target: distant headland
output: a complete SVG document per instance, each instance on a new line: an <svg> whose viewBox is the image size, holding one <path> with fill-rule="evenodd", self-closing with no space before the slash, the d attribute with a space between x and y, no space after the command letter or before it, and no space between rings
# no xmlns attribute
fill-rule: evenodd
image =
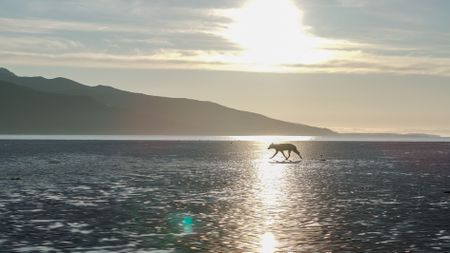
<svg viewBox="0 0 450 253"><path fill-rule="evenodd" d="M0 69L0 134L75 134L94 135L98 134L111 135L216 135L220 136L231 135L276 135L347 137L420 138L434 138L438 135L381 133L377 134L355 133L340 134L329 129L288 122L270 118L260 114L238 110L220 105L216 103L183 98L174 98L148 95L120 90L109 86L88 86L66 78L21 77L4 68Z"/></svg>

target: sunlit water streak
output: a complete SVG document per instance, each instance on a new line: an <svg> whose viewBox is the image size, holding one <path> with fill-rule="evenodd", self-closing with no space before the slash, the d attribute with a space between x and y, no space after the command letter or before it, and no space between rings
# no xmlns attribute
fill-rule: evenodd
<svg viewBox="0 0 450 253"><path fill-rule="evenodd" d="M275 237L271 231L273 223L276 222L273 212L278 210L280 207L280 201L283 201L282 197L283 193L284 168L280 166L274 166L274 164L267 163L265 158L262 154L255 162L257 173L259 181L255 186L258 194L255 198L259 198L266 213L264 217L264 231L261 231L260 252L266 253L275 251L277 246L277 242ZM255 210L255 212L260 212L263 210Z"/></svg>
<svg viewBox="0 0 450 253"><path fill-rule="evenodd" d="M10 252L71 251L129 252L134 251L151 252L159 249L165 252L272 252L276 251L317 252L335 251L360 252L391 252L395 251L442 252L450 251L449 195L444 192L450 190L450 143L430 143L296 142L305 159L299 163L281 163L284 159L281 155L272 161L268 159L273 153L267 150L266 142L233 141L0 141L0 249Z"/></svg>

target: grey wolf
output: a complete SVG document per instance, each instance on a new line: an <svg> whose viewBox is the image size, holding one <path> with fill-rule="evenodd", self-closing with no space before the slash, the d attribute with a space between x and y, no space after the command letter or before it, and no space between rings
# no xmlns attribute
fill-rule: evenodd
<svg viewBox="0 0 450 253"><path fill-rule="evenodd" d="M281 152L285 158L287 160L288 160L292 152L296 153L301 159L303 159L296 147L295 145L287 143L281 144L273 144L273 143L267 148L270 149L275 149L276 152L275 153L270 159L274 158L278 153L279 152ZM288 157L284 152L284 151L288 151Z"/></svg>

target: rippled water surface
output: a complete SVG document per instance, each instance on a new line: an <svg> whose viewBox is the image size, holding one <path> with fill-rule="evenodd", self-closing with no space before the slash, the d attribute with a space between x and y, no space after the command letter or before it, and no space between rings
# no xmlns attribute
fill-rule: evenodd
<svg viewBox="0 0 450 253"><path fill-rule="evenodd" d="M57 141L4 140L0 142L0 251L5 252L151 252L269 252L277 251L314 252L404 252L450 252L450 194L445 192L450 190L450 143L316 142L295 142L305 159L298 163L281 163L282 155L273 161L268 159L274 152L267 150L267 143L239 141Z"/></svg>

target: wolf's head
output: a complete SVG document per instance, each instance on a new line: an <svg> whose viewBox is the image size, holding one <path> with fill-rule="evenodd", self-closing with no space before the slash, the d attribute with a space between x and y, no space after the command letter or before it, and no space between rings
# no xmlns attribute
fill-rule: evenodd
<svg viewBox="0 0 450 253"><path fill-rule="evenodd" d="M272 143L271 143L268 148L268 149L275 148L274 144Z"/></svg>

